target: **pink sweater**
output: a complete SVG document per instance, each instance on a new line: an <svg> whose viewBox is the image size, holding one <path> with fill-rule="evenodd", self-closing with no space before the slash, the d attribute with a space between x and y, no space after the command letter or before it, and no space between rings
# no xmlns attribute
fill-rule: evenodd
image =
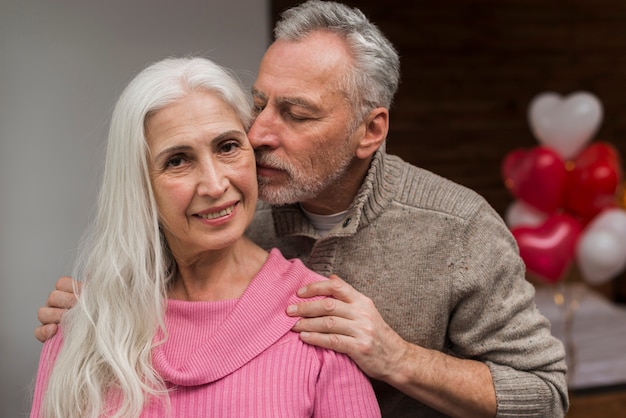
<svg viewBox="0 0 626 418"><path fill-rule="evenodd" d="M379 417L380 413L371 385L365 376L347 356L301 343L297 334L290 330L297 320L285 315L286 305L299 301L294 292L303 285L323 278L304 267L299 260L285 260L278 250L272 250L267 261L240 299L212 302L192 302L169 300L166 313L166 323L169 334L168 342L153 349L153 364L170 389L171 417L199 417ZM43 349L38 372L31 417L38 417L51 365L62 345L61 335L46 342ZM144 410L141 417L165 417L165 410L159 402L153 401Z"/></svg>

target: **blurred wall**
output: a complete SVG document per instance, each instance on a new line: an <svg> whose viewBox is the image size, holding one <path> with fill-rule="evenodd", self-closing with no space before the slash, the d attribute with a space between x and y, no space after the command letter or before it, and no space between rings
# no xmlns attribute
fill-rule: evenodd
<svg viewBox="0 0 626 418"><path fill-rule="evenodd" d="M31 386L42 345L34 339L33 330L38 325L36 314L59 276L70 273L75 247L86 224L95 201L103 161L106 132L112 107L123 86L141 69L151 62L170 55L202 54L234 69L248 88L252 83L261 57L270 39L269 8L266 0L196 1L159 2L144 0L123 1L37 0L1 0L0 5L0 369L0 417L22 417L29 411Z"/></svg>

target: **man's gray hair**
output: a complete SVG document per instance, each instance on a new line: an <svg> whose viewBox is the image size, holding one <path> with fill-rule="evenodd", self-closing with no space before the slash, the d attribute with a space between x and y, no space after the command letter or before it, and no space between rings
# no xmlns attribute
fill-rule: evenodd
<svg viewBox="0 0 626 418"><path fill-rule="evenodd" d="M399 55L391 43L383 34L359 9L349 7L343 4L327 1L311 0L283 12L274 30L275 40L298 41L315 31L329 31L338 35L345 39L354 59L353 67L346 76L343 84L351 101L355 107L355 116L363 116L372 109L376 107L390 108L399 83L400 75Z"/></svg>

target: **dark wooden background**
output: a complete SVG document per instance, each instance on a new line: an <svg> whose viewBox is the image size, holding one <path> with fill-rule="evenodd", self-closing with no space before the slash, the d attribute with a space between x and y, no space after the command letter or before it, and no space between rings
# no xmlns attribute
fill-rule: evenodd
<svg viewBox="0 0 626 418"><path fill-rule="evenodd" d="M512 200L499 176L502 158L514 148L539 146L527 123L527 109L532 98L543 91L554 91L563 95L582 90L595 94L603 104L604 118L601 127L593 140L610 142L617 147L621 155L626 154L626 2L621 0L347 0L343 3L360 8L391 40L401 55L402 79L391 114L391 131L388 141L388 150L419 166L426 168L476 190L502 214ZM301 2L289 0L273 0L273 18L283 9Z"/></svg>

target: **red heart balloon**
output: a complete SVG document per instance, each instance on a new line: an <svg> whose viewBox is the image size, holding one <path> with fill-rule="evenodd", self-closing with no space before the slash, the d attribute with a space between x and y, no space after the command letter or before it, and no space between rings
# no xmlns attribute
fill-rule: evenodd
<svg viewBox="0 0 626 418"><path fill-rule="evenodd" d="M506 155L501 168L505 184L513 196L538 209L547 213L551 213L562 207L567 176L565 164L561 157L553 149L543 146L539 146L528 150L515 150Z"/></svg>
<svg viewBox="0 0 626 418"><path fill-rule="evenodd" d="M616 205L616 193L621 180L620 158L615 148L607 143L597 142L584 149L573 162L573 168L568 174L564 205L565 209L586 219L591 219L605 208Z"/></svg>
<svg viewBox="0 0 626 418"><path fill-rule="evenodd" d="M549 282L554 283L561 279L574 258L577 242L582 230L580 222L572 216L565 214L553 214L544 223L538 226L523 226L511 229L511 231L518 244L521 257L525 263L528 271Z"/></svg>

